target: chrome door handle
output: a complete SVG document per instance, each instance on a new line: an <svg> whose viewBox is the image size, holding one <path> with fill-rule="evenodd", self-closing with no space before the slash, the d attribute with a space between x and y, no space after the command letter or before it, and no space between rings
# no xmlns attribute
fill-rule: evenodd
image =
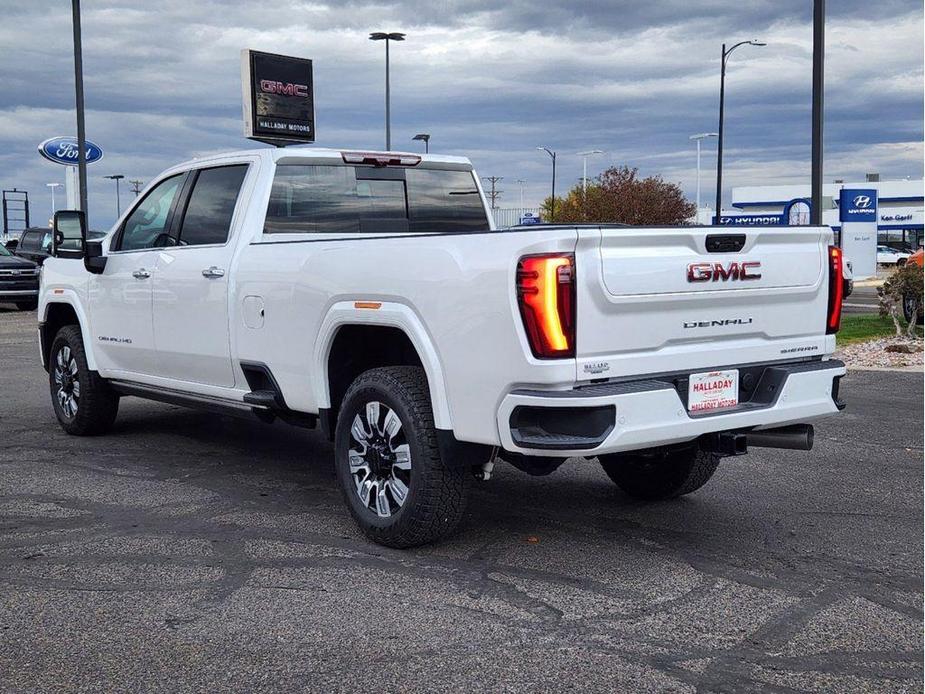
<svg viewBox="0 0 925 694"><path fill-rule="evenodd" d="M218 278L223 277L225 273L224 269L220 268L216 266L212 266L202 271L203 277L210 279Z"/></svg>
<svg viewBox="0 0 925 694"><path fill-rule="evenodd" d="M143 268L136 270L132 273L133 277L137 279L146 279L150 277L150 272Z"/></svg>

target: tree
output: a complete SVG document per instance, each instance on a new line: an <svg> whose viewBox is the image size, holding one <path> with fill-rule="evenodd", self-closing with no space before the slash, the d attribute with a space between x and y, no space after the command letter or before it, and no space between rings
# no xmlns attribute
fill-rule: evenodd
<svg viewBox="0 0 925 694"><path fill-rule="evenodd" d="M913 339L916 335L916 317L923 304L923 267L907 263L891 275L878 290L879 302L879 312L881 316L891 316L896 332L896 337L902 337L902 329L899 317L903 312L903 303L907 302L910 318L906 327L906 336Z"/></svg>
<svg viewBox="0 0 925 694"><path fill-rule="evenodd" d="M547 198L542 209L544 219L558 223L620 223L634 225L684 225L696 212L694 203L688 202L678 184L665 182L660 175L643 178L638 177L638 169L623 166L609 168L589 184L585 193L580 184L575 187L563 198L556 197L554 217L551 208L552 198Z"/></svg>

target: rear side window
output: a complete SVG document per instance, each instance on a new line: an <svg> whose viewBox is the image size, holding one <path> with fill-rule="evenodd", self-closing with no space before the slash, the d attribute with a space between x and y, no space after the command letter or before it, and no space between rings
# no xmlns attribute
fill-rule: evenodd
<svg viewBox="0 0 925 694"><path fill-rule="evenodd" d="M223 244L227 241L237 198L247 170L247 164L203 169L199 171L187 204L179 235L179 246L196 245Z"/></svg>
<svg viewBox="0 0 925 694"><path fill-rule="evenodd" d="M277 168L266 217L265 233L334 233L419 232L446 233L489 229L488 221L472 173L464 171L420 170L323 165L284 165Z"/></svg>

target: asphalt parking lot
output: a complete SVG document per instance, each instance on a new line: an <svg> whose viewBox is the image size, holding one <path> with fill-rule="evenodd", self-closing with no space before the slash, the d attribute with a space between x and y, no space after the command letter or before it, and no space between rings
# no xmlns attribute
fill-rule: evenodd
<svg viewBox="0 0 925 694"><path fill-rule="evenodd" d="M46 376L37 359L35 316L0 308L0 690L8 692L71 691L609 691L922 691L923 469L922 374L852 372L842 386L849 410L817 425L816 449L811 453L765 450L725 461L708 487L680 501L645 505L623 496L594 462L571 461L550 477L532 478L505 466L490 483L477 485L461 533L440 545L402 553L371 545L355 530L336 488L329 444L316 432L230 419L132 399L124 400L114 432L105 438L71 438L58 429L49 401Z"/></svg>

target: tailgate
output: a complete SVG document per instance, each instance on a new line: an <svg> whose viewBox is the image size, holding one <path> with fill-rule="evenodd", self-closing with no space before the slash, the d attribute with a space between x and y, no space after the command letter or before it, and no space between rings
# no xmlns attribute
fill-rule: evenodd
<svg viewBox="0 0 925 694"><path fill-rule="evenodd" d="M828 290L826 257L832 234L828 227L769 227L725 229L716 227L666 228L580 228L576 257L578 290L577 315L577 367L579 380L620 377L818 356L833 350L835 337L825 335Z"/></svg>

